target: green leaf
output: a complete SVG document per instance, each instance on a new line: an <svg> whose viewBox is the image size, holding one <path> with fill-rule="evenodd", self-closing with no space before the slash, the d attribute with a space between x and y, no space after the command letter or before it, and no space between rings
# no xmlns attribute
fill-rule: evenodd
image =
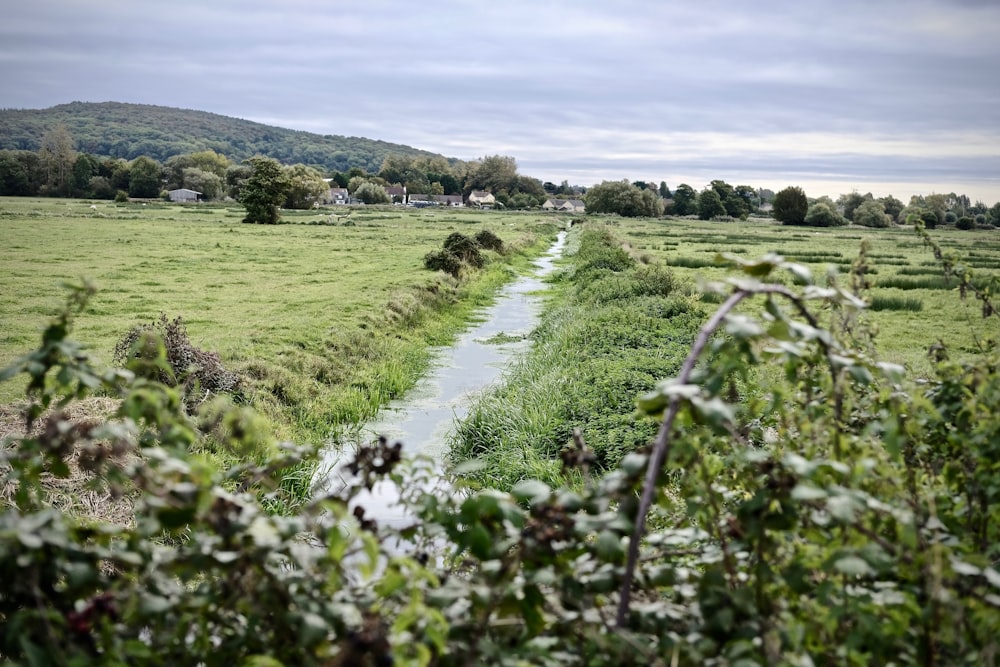
<svg viewBox="0 0 1000 667"><path fill-rule="evenodd" d="M808 502L809 501L824 499L828 496L826 490L804 483L800 483L795 486L791 493L791 497L796 500Z"/></svg>
<svg viewBox="0 0 1000 667"><path fill-rule="evenodd" d="M17 536L22 545L30 549L40 549L44 543L42 539L37 535L33 533L25 531L18 531Z"/></svg>
<svg viewBox="0 0 1000 667"><path fill-rule="evenodd" d="M491 555L492 538L488 530L480 524L476 524L466 533L465 538L466 544L472 554L482 560L488 559Z"/></svg>
<svg viewBox="0 0 1000 667"><path fill-rule="evenodd" d="M843 494L830 496L827 502L827 511L836 519L844 523L852 523L855 519L857 510L859 509L858 504L852 497Z"/></svg>
<svg viewBox="0 0 1000 667"><path fill-rule="evenodd" d="M551 491L550 487L544 483L538 480L524 480L516 485L512 490L512 495L519 500L533 503L546 500L550 497Z"/></svg>
<svg viewBox="0 0 1000 667"><path fill-rule="evenodd" d="M140 602L140 610L143 615L148 616L154 616L162 614L172 607L171 602L166 598L152 594L142 595Z"/></svg>
<svg viewBox="0 0 1000 667"><path fill-rule="evenodd" d="M616 532L605 530L599 534L595 545L597 554L600 559L607 562L612 562L620 560L624 553L621 537Z"/></svg>
<svg viewBox="0 0 1000 667"><path fill-rule="evenodd" d="M18 638L21 645L22 650L25 654L28 660L28 664L34 667L48 667L52 662L49 655L36 644L32 642L26 636L22 635Z"/></svg>
<svg viewBox="0 0 1000 667"><path fill-rule="evenodd" d="M787 270L806 284L813 284L813 279L811 271L805 266L801 264L790 262L788 262L781 265Z"/></svg>
<svg viewBox="0 0 1000 667"><path fill-rule="evenodd" d="M863 559L854 555L848 555L840 558L833 563L833 567L838 571L849 576L868 576L874 574L874 571L868 563Z"/></svg>

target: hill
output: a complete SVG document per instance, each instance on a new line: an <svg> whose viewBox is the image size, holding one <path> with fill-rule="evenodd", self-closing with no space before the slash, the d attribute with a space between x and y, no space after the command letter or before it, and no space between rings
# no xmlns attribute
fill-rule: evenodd
<svg viewBox="0 0 1000 667"><path fill-rule="evenodd" d="M109 102L95 103L73 102L44 109L0 109L0 149L38 150L43 134L61 123L67 127L74 138L77 150L97 155L132 159L144 155L163 161L174 155L212 149L236 162L256 154L266 155L287 164L301 163L329 170L345 171L352 167L361 167L371 172L378 171L386 155L433 156L439 155L403 145L365 138L318 134L281 128L207 112L150 105Z"/></svg>

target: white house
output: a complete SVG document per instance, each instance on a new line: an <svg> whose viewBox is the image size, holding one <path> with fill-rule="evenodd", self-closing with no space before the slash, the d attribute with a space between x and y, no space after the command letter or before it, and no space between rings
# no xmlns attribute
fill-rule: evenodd
<svg viewBox="0 0 1000 667"><path fill-rule="evenodd" d="M496 202L495 198L490 192L473 190L470 194L467 200L468 204L472 206L493 206Z"/></svg>

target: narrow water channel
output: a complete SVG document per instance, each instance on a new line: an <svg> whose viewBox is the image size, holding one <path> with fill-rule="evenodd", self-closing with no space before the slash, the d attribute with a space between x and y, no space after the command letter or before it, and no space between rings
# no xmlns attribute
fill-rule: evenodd
<svg viewBox="0 0 1000 667"><path fill-rule="evenodd" d="M553 271L555 261L562 253L566 240L566 232L560 232L556 241L544 256L535 261L535 271L504 287L493 304L477 314L474 325L459 337L453 346L438 350L432 370L403 399L390 403L380 414L379 419L362 427L359 442L371 442L384 435L391 443L402 442L404 455L422 454L431 458L442 471L447 453L447 440L456 422L465 416L475 395L497 381L511 360L529 344L528 336L537 324L541 307L539 293L544 287L544 278ZM378 482L370 492L364 492L355 502L365 507L366 517L373 518L381 524L398 526L406 522L406 516L397 505L398 494L391 482ZM343 464L353 459L353 451L344 452L329 448L318 469L328 471L329 477L322 487L333 490L349 481Z"/></svg>

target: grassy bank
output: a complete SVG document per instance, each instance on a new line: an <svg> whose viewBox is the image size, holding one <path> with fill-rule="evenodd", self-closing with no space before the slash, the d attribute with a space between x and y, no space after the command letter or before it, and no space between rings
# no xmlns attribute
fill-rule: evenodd
<svg viewBox="0 0 1000 667"><path fill-rule="evenodd" d="M637 262L603 226L573 232L567 251L569 268L556 277L541 324L535 332L533 348L504 376L504 382L483 395L458 427L450 452L454 463L476 458L485 465L471 477L480 483L496 488L508 488L522 479L535 478L556 484L560 479L560 451L572 442L574 428L579 428L586 443L596 454L596 465L604 469L616 466L624 454L649 441L656 429L655 421L634 415L634 399L664 377L677 372L704 314L672 271L662 266L647 266Z"/></svg>
<svg viewBox="0 0 1000 667"><path fill-rule="evenodd" d="M905 365L914 376L927 375L933 367L926 350L940 340L956 355L973 354L992 323L982 320L977 303L956 298L957 281L944 279L938 266L932 274L931 255L912 230L834 229L805 230L766 223L708 223L699 221L608 218L573 237L577 248L568 258L568 268L554 287L532 351L506 375L504 384L485 394L459 428L452 446L453 463L477 458L486 465L472 476L480 483L508 488L521 479L534 478L559 484L560 451L572 442L573 428L579 428L587 445L596 451L600 467L614 467L623 454L648 443L655 433L655 422L634 416L635 400L663 379L675 375L697 328L719 299L718 295L697 295L697 282L720 279L732 271L716 264L716 253L727 252L754 259L772 251L809 267L822 283L828 276L847 286L847 273L863 242L867 240L870 286L865 295L871 309L863 316L873 330L880 359ZM997 274L994 262L1000 260L1000 234L936 229L933 238L978 272L975 284L984 284Z"/></svg>
<svg viewBox="0 0 1000 667"><path fill-rule="evenodd" d="M547 248L556 231L544 216L489 212L398 208L286 212L284 224L273 226L244 225L240 207L117 204L68 200L4 198L0 200L0 223L5 247L0 269L0 367L36 345L42 328L64 299L61 281L92 280L99 291L78 323L73 337L88 345L98 358L110 363L115 344L131 327L157 319L160 313L182 318L193 345L219 354L225 366L244 377L243 398L269 419L277 437L307 444L325 441L347 425L371 418L382 404L406 391L428 366L428 346L447 344L465 325L475 309L491 301L497 289ZM487 228L505 241L505 253L487 252L488 266L456 278L424 269L423 258L455 231L471 236ZM0 404L17 400L24 386L10 383L0 386Z"/></svg>

